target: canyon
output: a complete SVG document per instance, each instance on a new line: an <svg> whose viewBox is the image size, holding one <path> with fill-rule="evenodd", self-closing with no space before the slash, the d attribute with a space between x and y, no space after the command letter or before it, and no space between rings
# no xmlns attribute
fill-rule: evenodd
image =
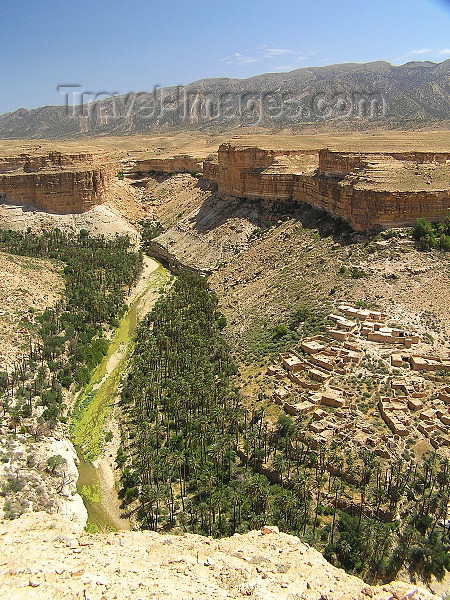
<svg viewBox="0 0 450 600"><path fill-rule="evenodd" d="M214 153L214 139L190 144L185 152L177 152L177 148L138 149L139 138L134 147L132 137L125 148L107 147L100 141L95 151L75 153L71 150L50 151L45 144L37 146L27 153L13 155L7 144L3 146L0 158L0 200L5 203L24 206L31 205L52 213L80 213L102 204L109 198L118 178L126 177L136 185L145 185L146 178L151 174L201 173L204 180L217 186L217 193L223 198L244 198L284 204L288 211L292 206L308 204L346 221L355 230L363 231L413 225L416 219L422 217L432 221L444 218L450 208L450 151L445 135L436 133L434 146L432 135L405 133L393 140L392 136L357 138L350 136L329 140L324 136L239 136L227 141L218 137L218 151Z"/></svg>
<svg viewBox="0 0 450 600"><path fill-rule="evenodd" d="M286 318L286 311L311 293L336 294L349 300L374 299L384 306L394 297L392 312L396 320L418 318L425 306L443 317L442 336L424 341L426 353L447 349L448 311L442 290L449 286L443 261L428 253L416 253L407 237L376 240L377 252L370 254L361 242L365 237L344 228L352 240L349 246L333 234L323 233L335 214L350 223L354 229L388 228L406 222L397 198L424 195L425 214L418 202L411 200L412 221L423 214L430 219L439 218L448 205L449 155L446 138L435 132L401 136L348 136L325 138L321 136L247 136L183 140L130 138L120 144L109 140L75 143L31 145L20 153L12 143L1 148L3 177L17 180L17 194L12 183L6 195L6 207L28 210L36 221L35 211L69 216L78 213L80 227L99 210L115 210L132 225L144 218L161 222L164 231L153 243L152 254L170 265L187 264L212 273L211 287L217 291L228 323L223 333L234 342L254 333L253 318L270 325ZM430 594L410 583L394 583L373 587L330 566L320 555L297 539L270 529L270 534L257 531L220 541L189 535L180 537L144 532L123 532L99 536L82 533L58 515L25 514L11 525L3 521L1 584L11 598L69 597L140 597L145 593L184 597L239 597L246 595L268 598L319 598L432 598ZM350 261L367 272L367 278L354 281L338 269ZM72 175L75 189L64 196L52 193L53 183ZM374 206L385 196L386 205L365 214L361 202L363 191ZM98 174L98 185L77 175L87 171ZM43 194L33 195L34 178L40 178ZM285 565L283 557L289 557L287 575L277 564ZM145 559L146 575L135 563ZM19 537L22 543L20 555L14 552ZM255 562L260 554L268 558L261 565ZM43 549L37 559L36 545Z"/></svg>
<svg viewBox="0 0 450 600"><path fill-rule="evenodd" d="M205 176L216 179L219 193L236 197L259 198L288 203L306 203L345 220L356 230L409 226L420 216L434 221L444 218L450 207L450 152L434 153L419 152L403 153L384 152L380 153L346 153L324 149L315 152L311 150L277 150L223 144L219 147L217 169L208 165Z"/></svg>

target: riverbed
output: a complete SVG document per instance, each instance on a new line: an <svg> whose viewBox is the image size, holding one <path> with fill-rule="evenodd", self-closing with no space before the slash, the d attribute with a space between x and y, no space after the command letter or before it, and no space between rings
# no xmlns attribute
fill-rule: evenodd
<svg viewBox="0 0 450 600"><path fill-rule="evenodd" d="M102 531L130 529L130 522L121 515L119 499L117 495L117 482L114 460L120 441L120 437L115 406L118 388L133 348L133 340L137 325L144 315L150 311L170 277L170 273L154 259L145 256L143 270L139 279L128 298L128 307L113 335L107 353L96 369L87 385L78 396L74 407L71 437L79 459L79 474L77 489L82 497L88 512L88 522L92 528Z"/></svg>

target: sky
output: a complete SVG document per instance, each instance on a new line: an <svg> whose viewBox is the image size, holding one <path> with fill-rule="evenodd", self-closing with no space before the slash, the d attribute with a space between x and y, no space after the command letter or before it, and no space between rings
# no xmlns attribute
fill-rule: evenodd
<svg viewBox="0 0 450 600"><path fill-rule="evenodd" d="M56 90L58 85L78 85L89 91L121 94L130 92L151 91L155 85L183 85L202 78L219 77L244 78L266 72L290 71L297 68L348 62L367 62L383 60L396 64L417 60L440 62L450 58L450 0L212 0L71 0L0 0L0 113L45 105L63 105L66 96Z"/></svg>

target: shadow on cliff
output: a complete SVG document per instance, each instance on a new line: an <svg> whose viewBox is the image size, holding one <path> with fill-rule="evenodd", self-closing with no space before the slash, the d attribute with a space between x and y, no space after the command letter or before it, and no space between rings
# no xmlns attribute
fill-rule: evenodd
<svg viewBox="0 0 450 600"><path fill-rule="evenodd" d="M357 233L342 219L305 203L301 203L297 201L283 202L224 197L216 193L210 193L197 212L190 220L193 229L199 234L204 234L221 226L231 219L245 219L256 228L267 228L287 220L293 219L305 229L316 230L321 237L332 237L334 241L342 245L348 245L360 241L364 234ZM202 186L200 180L198 186Z"/></svg>
<svg viewBox="0 0 450 600"><path fill-rule="evenodd" d="M347 222L340 217L336 217L322 210L305 203L300 203L296 202L290 205L289 215L299 223L305 229L316 230L321 238L332 237L334 242L344 246L359 242L366 237L366 234L355 232Z"/></svg>
<svg viewBox="0 0 450 600"><path fill-rule="evenodd" d="M205 200L195 215L190 220L194 230L200 234L204 234L221 226L231 219L245 219L255 227L260 227L265 225L270 216L260 204L242 199L226 199L212 192Z"/></svg>

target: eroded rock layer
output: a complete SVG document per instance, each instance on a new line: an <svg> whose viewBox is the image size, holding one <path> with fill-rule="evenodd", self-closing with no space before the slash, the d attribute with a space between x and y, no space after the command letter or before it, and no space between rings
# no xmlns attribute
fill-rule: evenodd
<svg viewBox="0 0 450 600"><path fill-rule="evenodd" d="M124 173L131 176L137 176L149 173L184 173L201 171L202 167L201 160L189 155L179 154L170 157L162 158L151 158L133 159L123 162L124 166Z"/></svg>
<svg viewBox="0 0 450 600"><path fill-rule="evenodd" d="M297 201L307 203L344 219L357 230L366 230L378 227L411 226L418 217L435 220L445 217L450 207L450 152L431 153L419 152L397 153L350 153L334 152L327 149L315 150L271 150L222 144L219 148L217 169L213 162L208 165L203 174L217 181L219 192L228 196L267 199L278 201Z"/></svg>
<svg viewBox="0 0 450 600"><path fill-rule="evenodd" d="M105 154L64 154L57 152L50 152L39 154L25 154L9 157L0 157L0 202L22 206L33 205L47 212L63 214L84 212L95 206L103 203L107 199L111 180L117 171L117 165Z"/></svg>

